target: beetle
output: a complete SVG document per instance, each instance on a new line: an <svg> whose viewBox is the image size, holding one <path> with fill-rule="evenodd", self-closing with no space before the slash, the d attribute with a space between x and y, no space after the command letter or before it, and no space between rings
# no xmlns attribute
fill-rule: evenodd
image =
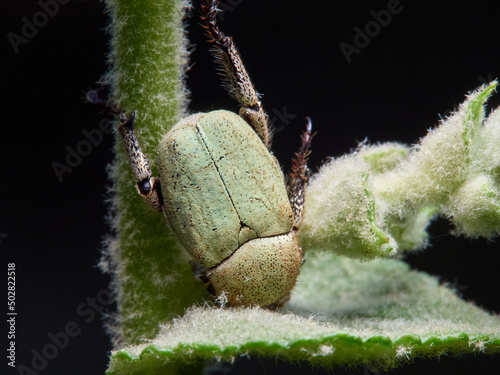
<svg viewBox="0 0 500 375"><path fill-rule="evenodd" d="M238 114L223 110L193 114L178 122L162 139L158 148L157 160L159 173L158 178L153 177L149 163L134 134L135 111L128 116L121 111L119 128L135 179L138 192L155 210L162 213L168 226L193 259L193 271L204 283L213 299L226 306L260 306L274 309L286 302L298 276L303 257L297 235L303 216L304 191L307 180L307 160L312 137L310 119L301 138L301 147L292 160L292 168L287 185L280 166L270 149L271 139L269 121L231 37L227 37L216 25L217 1L212 0L202 6L202 21L208 40L213 46L214 59L223 75L223 85L241 107Z"/></svg>

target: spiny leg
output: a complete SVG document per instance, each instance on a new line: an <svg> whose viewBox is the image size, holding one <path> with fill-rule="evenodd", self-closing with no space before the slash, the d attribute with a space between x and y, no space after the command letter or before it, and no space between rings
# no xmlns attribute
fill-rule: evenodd
<svg viewBox="0 0 500 375"><path fill-rule="evenodd" d="M206 30L209 42L214 45L213 53L215 61L219 66L219 69L223 77L223 85L228 91L229 95L239 102L241 106L239 114L256 132L268 149L270 148L271 140L268 117L263 109L257 93L244 66L241 58L233 42L231 37L227 37L218 27L216 23L216 17L219 10L217 8L218 0L208 0L207 3L202 5L202 10L203 14L201 18L205 23L203 26Z"/></svg>
<svg viewBox="0 0 500 375"><path fill-rule="evenodd" d="M157 211L162 212L162 200L160 184L152 175L151 169L147 158L138 143L134 133L134 127L135 111L133 111L129 119L123 112L120 115L120 125L118 130L123 139L127 155L129 159L136 182L136 187L140 195L147 200L150 205Z"/></svg>
<svg viewBox="0 0 500 375"><path fill-rule="evenodd" d="M308 179L308 174L307 161L310 154L310 145L314 134L312 134L312 124L310 119L308 116L306 128L301 137L301 146L298 152L296 152L292 160L292 169L289 175L288 188L289 197L294 217L294 221L293 226L296 231L300 226L302 224L304 213L304 195L305 189Z"/></svg>
<svg viewBox="0 0 500 375"><path fill-rule="evenodd" d="M118 130L123 139L125 148L136 182L136 187L140 195L157 211L162 212L162 198L160 184L152 175L151 169L147 158L138 143L134 133L134 129L135 111L132 112L129 119L122 109L115 102L106 99L106 88L99 88L101 89L91 90L86 93L86 100L92 104L97 106L112 114L119 116L120 124Z"/></svg>

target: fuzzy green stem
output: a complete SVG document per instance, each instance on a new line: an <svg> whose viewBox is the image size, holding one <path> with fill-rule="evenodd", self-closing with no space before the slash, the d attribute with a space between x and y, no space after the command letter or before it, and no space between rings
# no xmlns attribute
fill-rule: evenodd
<svg viewBox="0 0 500 375"><path fill-rule="evenodd" d="M161 216L151 210L137 193L129 164L121 140L117 134L115 145L116 159L110 171L113 183L112 200L112 225L117 235L107 248L107 267L112 266L118 305L118 319L113 329L119 345L133 343L145 338L153 338L159 329L159 325L183 313L185 308L200 300L204 293L203 286L193 278L190 268L174 238L168 231ZM186 112L186 91L182 80L185 70L187 54L183 20L187 3L182 0L150 0L146 1L106 0L111 19L111 70L103 80L110 85L113 100L126 112L136 111L136 135L156 174L156 148L162 134L168 131Z"/></svg>

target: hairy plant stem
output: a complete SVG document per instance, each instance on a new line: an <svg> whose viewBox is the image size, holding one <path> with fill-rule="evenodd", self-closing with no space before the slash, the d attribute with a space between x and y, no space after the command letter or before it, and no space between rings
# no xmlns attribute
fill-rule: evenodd
<svg viewBox="0 0 500 375"><path fill-rule="evenodd" d="M109 171L112 179L111 198L111 226L116 236L108 242L101 264L103 269L111 272L118 306L117 318L110 328L117 346L139 342L140 338L153 338L159 330L159 324L182 314L185 308L200 300L205 293L202 284L195 280L181 248L176 243L174 236L168 231L160 214L153 212L137 193L129 164L120 137L116 132L115 149L116 158ZM136 135L151 164L156 175L156 149L161 136L186 114L186 92L183 81L188 54L183 21L188 4L185 0L153 0L141 1L119 0L105 0L111 18L109 30L111 36L110 71L102 80L110 86L111 97L128 115L132 110L136 111Z"/></svg>

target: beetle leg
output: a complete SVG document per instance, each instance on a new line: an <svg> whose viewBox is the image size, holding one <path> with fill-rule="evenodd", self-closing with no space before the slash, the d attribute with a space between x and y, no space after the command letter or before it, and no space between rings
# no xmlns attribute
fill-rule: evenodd
<svg viewBox="0 0 500 375"><path fill-rule="evenodd" d="M140 147L134 134L134 127L135 111L133 111L128 119L124 112L120 114L120 125L118 129L123 139L125 147L136 182L136 187L140 195L147 200L150 205L157 211L162 212L162 204L160 184L152 175L151 169L147 158Z"/></svg>
<svg viewBox="0 0 500 375"><path fill-rule="evenodd" d="M216 24L216 17L219 10L217 8L218 0L208 0L207 3L202 5L203 16L201 18L205 23L204 27L208 37L208 41L214 45L213 53L215 61L219 66L220 73L223 77L223 84L230 96L239 102L241 106L239 114L254 130L269 150L271 142L271 135L269 129L269 125L268 116L265 112L259 99L259 95L255 89L244 66L240 55L231 37L226 37Z"/></svg>
<svg viewBox="0 0 500 375"><path fill-rule="evenodd" d="M307 160L310 153L310 145L314 134L312 134L312 124L310 118L307 116L307 122L306 129L301 137L301 146L292 159L292 169L289 175L288 188L289 197L294 217L293 226L295 230L298 230L303 220L304 208L303 210L305 196L304 195L305 187L308 180L308 175Z"/></svg>

